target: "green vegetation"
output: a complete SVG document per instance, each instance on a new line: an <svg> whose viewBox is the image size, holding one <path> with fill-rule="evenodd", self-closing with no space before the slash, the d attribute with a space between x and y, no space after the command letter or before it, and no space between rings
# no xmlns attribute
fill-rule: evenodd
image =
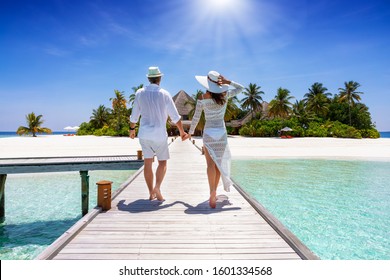
<svg viewBox="0 0 390 280"><path fill-rule="evenodd" d="M21 126L18 128L16 133L19 135L27 135L32 134L33 138L34 136L35 138L37 133L46 133L51 134L52 130L48 128L42 127L40 126L43 124L42 115L40 115L36 116L34 112L33 112L25 116L26 117L27 127L23 126Z"/></svg>
<svg viewBox="0 0 390 280"><path fill-rule="evenodd" d="M350 81L344 83L344 87L339 89L338 94L332 95L322 83L316 82L310 87L302 100L295 100L287 88L278 88L275 97L267 104L263 99L264 93L259 85L250 83L248 87L243 90L244 97L239 101L236 97L228 101L225 118L226 122L241 119L250 114L252 119L240 128L227 127L228 134L239 134L244 136L267 137L275 137L279 135L282 128L290 126L293 130L287 134L296 137L331 137L354 138L380 138L379 133L372 122L368 107L360 101L362 92L357 91L360 86L358 82ZM131 108L134 101L136 91L144 86L142 84L132 88L133 92L127 101L122 91L114 90L114 97L110 98L112 108L106 108L103 104L93 111L89 121L82 123L77 133L79 135L87 135L128 136L129 124L129 117L131 113ZM196 102L203 92L199 90L193 96L195 102L189 101L185 104L192 107L188 118L192 119L195 110ZM202 132L205 122L203 112L196 131Z"/></svg>
<svg viewBox="0 0 390 280"><path fill-rule="evenodd" d="M258 116L240 128L238 133L243 136L264 137L274 137L279 135L282 128L289 127L294 129L288 134L295 137L329 137L352 138L379 138L380 136L373 123L368 108L365 104L359 102L363 93L356 90L361 86L358 82L350 81L344 83L344 88L339 88L339 94L333 95L320 83L314 83L305 95L303 100L298 100L293 104L289 101L295 97L290 96L290 92L286 89L279 88L274 99L270 101L267 112L263 112L262 116ZM228 132L235 132L229 128Z"/></svg>
<svg viewBox="0 0 390 280"><path fill-rule="evenodd" d="M131 105L134 100L135 93L131 94L128 102L123 91L114 90L114 97L110 98L112 108L107 108L103 105L101 105L96 109L93 110L92 115L89 122L83 122L78 130L76 135L117 136L128 136L130 124L129 123L129 117L131 113L131 109L127 108L127 105L130 101ZM139 88L134 87L133 90L135 91Z"/></svg>
<svg viewBox="0 0 390 280"><path fill-rule="evenodd" d="M261 87L255 84L250 83L248 87L244 89L243 93L245 97L241 100L241 105L244 110L250 109L249 110L252 114L253 118L254 117L257 110L262 109L262 104L261 102L264 100L262 99L261 94L264 94L264 92L260 90Z"/></svg>

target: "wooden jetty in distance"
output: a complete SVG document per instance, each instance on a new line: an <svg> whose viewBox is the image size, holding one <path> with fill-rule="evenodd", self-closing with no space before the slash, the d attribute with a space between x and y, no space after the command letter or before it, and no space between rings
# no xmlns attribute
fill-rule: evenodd
<svg viewBox="0 0 390 280"><path fill-rule="evenodd" d="M160 202L156 200L150 201L143 175L142 168L112 197L111 210L103 211L99 208L93 209L36 258L38 259L73 260L110 260L191 259L201 260L214 259L253 259L282 260L319 259L306 246L259 204L237 185L226 194L219 186L217 208L211 209L208 204L209 190L204 157L196 146L189 141L176 140L170 146L171 158L168 162L168 168L161 190L166 201Z"/></svg>
<svg viewBox="0 0 390 280"><path fill-rule="evenodd" d="M76 171L80 171L81 181L81 189L82 213L83 215L87 214L89 207L88 203L89 199L89 179L88 170L121 170L138 169L143 165L143 161L139 159L137 155L126 155L124 156L88 156L66 157L45 157L23 158L0 158L0 223L4 222L5 216L5 185L7 174L28 173L53 172Z"/></svg>
<svg viewBox="0 0 390 280"><path fill-rule="evenodd" d="M138 159L136 155L122 155L118 156L88 156L66 157L45 157L23 158L0 158L0 174L32 173L41 172L56 172L69 171L92 170L116 170L137 169L143 165L143 161Z"/></svg>

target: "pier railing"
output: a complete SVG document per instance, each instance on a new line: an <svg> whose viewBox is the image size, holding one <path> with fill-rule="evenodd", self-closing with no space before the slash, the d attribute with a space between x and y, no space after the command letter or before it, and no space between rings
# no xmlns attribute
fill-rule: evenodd
<svg viewBox="0 0 390 280"><path fill-rule="evenodd" d="M143 165L142 154L136 155L102 156L88 156L66 157L46 157L24 158L0 158L0 223L3 223L5 219L5 186L7 174L32 173L56 172L79 171L81 178L81 188L82 214L83 216L88 213L89 205L89 179L88 170L134 170L138 169Z"/></svg>

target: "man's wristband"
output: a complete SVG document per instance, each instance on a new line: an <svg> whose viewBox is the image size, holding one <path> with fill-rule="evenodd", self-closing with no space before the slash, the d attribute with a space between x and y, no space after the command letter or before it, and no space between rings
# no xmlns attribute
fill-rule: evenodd
<svg viewBox="0 0 390 280"><path fill-rule="evenodd" d="M135 127L133 128L130 127L130 130L135 130Z"/></svg>

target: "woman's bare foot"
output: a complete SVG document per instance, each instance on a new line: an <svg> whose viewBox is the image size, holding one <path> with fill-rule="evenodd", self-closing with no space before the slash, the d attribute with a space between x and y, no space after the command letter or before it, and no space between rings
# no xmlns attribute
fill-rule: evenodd
<svg viewBox="0 0 390 280"><path fill-rule="evenodd" d="M210 207L212 208L216 208L216 199L217 201L216 195L216 191L212 191L214 192L211 192L209 202Z"/></svg>
<svg viewBox="0 0 390 280"><path fill-rule="evenodd" d="M154 190L155 197L158 199L156 200L163 201L164 199L161 193L159 188L155 187Z"/></svg>
<svg viewBox="0 0 390 280"><path fill-rule="evenodd" d="M156 195L153 191L151 194L150 192L149 200L153 200L156 199Z"/></svg>

